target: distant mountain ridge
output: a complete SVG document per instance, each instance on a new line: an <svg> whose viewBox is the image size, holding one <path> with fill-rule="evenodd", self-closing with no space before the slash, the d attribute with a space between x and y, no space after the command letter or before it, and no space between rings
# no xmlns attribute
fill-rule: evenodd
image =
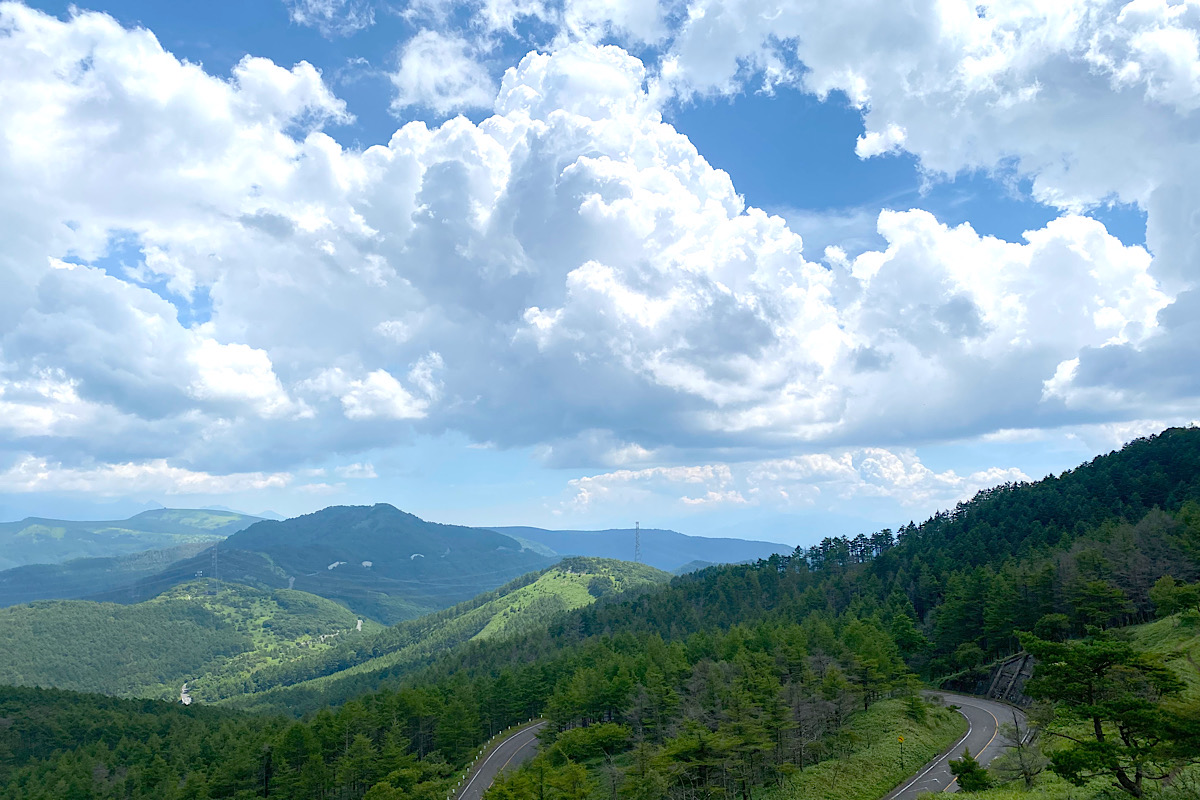
<svg viewBox="0 0 1200 800"><path fill-rule="evenodd" d="M730 538L710 538L686 535L675 531L662 529L641 529L641 562L671 573L694 561L709 564L736 563L767 558L774 554L786 554L794 551L794 545ZM545 546L562 556L586 556L626 560L634 560L635 529L612 529L597 531L555 530L518 526L500 526L487 529Z"/></svg>
<svg viewBox="0 0 1200 800"><path fill-rule="evenodd" d="M57 599L79 599L127 586L139 580L156 575L173 564L192 557L212 546L212 541L200 541L109 557L75 559L58 564L31 564L0 571L0 608L42 600Z"/></svg>
<svg viewBox="0 0 1200 800"><path fill-rule="evenodd" d="M74 521L35 517L30 517L17 522L0 523L0 570L32 564L55 564L79 558L104 558L198 542L218 541L257 522L259 518L238 513L198 509L164 509L148 510L124 520L92 521Z"/></svg>
<svg viewBox="0 0 1200 800"><path fill-rule="evenodd" d="M546 567L559 559L526 548L513 538L495 531L432 523L383 503L372 506L336 506L284 521L263 520L225 539L219 545L132 584L88 597L126 603L147 600L175 584L203 575L266 589L293 588L338 601L362 615L389 624L453 605L499 586L516 577Z"/></svg>
<svg viewBox="0 0 1200 800"><path fill-rule="evenodd" d="M68 542L73 550L115 552L107 556L78 558L62 563L27 564L0 572L0 607L45 599L82 599L129 604L147 600L181 583L203 576L265 589L293 588L338 601L365 617L390 624L454 605L570 556L633 560L634 530L558 531L529 527L475 528L429 522L384 503L371 506L335 506L288 520L265 520L225 510L156 509L119 522L70 522L34 519L0 526L0 544L6 531L18 540ZM752 561L793 550L789 545L739 539L691 537L671 530L642 530L642 563L669 572L713 564Z"/></svg>

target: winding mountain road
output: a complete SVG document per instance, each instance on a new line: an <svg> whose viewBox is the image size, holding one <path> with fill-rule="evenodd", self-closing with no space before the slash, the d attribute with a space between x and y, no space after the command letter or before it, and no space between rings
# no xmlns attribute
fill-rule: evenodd
<svg viewBox="0 0 1200 800"><path fill-rule="evenodd" d="M499 774L508 768L514 768L530 758L536 753L538 742L537 735L548 722L540 721L520 730L502 742L479 762L472 771L467 781L456 796L456 800L480 800Z"/></svg>
<svg viewBox="0 0 1200 800"><path fill-rule="evenodd" d="M924 765L913 777L885 796L882 800L913 800L923 792L957 792L957 785L947 762L961 757L964 749L968 749L984 767L1004 749L998 734L999 725L1016 717L1024 722L1024 713L1005 704L965 695L937 693L947 703L957 706L969 724L968 731L952 746L932 761ZM518 766L536 753L538 742L537 735L547 723L541 720L520 730L501 743L475 766L465 784L455 796L455 800L480 800L501 772Z"/></svg>
<svg viewBox="0 0 1200 800"><path fill-rule="evenodd" d="M1004 722L1012 722L1014 714L1024 722L1025 714L1009 705L970 696L938 692L947 704L957 705L969 724L968 732L949 749L927 764L912 778L884 797L883 800L914 800L922 792L957 791L957 783L949 769L948 761L962 757L963 749L968 749L981 765L985 766L1004 749L998 733L998 726Z"/></svg>

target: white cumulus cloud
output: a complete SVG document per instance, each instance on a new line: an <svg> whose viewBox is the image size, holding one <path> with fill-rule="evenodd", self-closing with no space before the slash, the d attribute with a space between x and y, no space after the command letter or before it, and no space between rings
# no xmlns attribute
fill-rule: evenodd
<svg viewBox="0 0 1200 800"><path fill-rule="evenodd" d="M882 448L864 448L831 453L822 453L744 463L650 468L639 470L621 470L574 479L568 482L569 497L561 507L565 512L604 511L639 502L657 501L667 507L674 503L683 507L749 505L780 509L809 506L819 499L851 501L871 497L886 497L906 507L929 507L936 504L947 505L970 497L980 490L1003 483L1029 481L1029 476L1014 468L991 468L960 476L952 470L937 473L924 465L911 450L894 451Z"/></svg>
<svg viewBox="0 0 1200 800"><path fill-rule="evenodd" d="M106 464L89 467L70 467L26 454L0 473L0 492L74 492L106 496L120 496L135 492L150 492L167 495L218 494L286 487L293 478L289 473L236 473L217 475L172 466L162 459L141 463Z"/></svg>
<svg viewBox="0 0 1200 800"><path fill-rule="evenodd" d="M783 6L770 41L756 2L698 3L662 41L673 70L585 40L526 55L494 86L475 70L482 45L430 32L438 73L414 73L410 96L432 108L491 105L486 119L406 123L384 144L346 147L321 129L349 115L315 68L246 57L225 77L173 57L149 32L81 11L61 20L10 2L0 5L0 162L0 402L0 450L48 464L183 464L203 474L281 474L325 459L448 431L498 447L532 447L550 463L629 468L624 486L680 485L677 473L641 472L654 463L758 464L786 476L775 483L730 466L675 496L696 503L756 502L763 493L902 485L915 496L958 496L978 479L923 471L908 457L843 456L863 442L945 441L1016 428L1124 421L1177 415L1200 395L1196 379L1167 369L1197 349L1184 219L1192 210L1189 79L1186 14L1149 3L1084 19L1065 10L960 7L852 6L818 14L804 3ZM1072 208L1115 195L1147 205L1152 230L1149 248L1124 246L1098 222L1070 212L1010 243L914 210L879 215L876 245L812 253L784 219L747 205L732 181L661 117L663 85L709 91L741 82L751 67L789 79L787 46L805 63L804 85L817 93L845 89L867 114L863 156L904 148L934 171L992 166L1014 156L1041 196ZM788 459L816 450L839 453L826 478L788 478ZM204 322L184 322L184 301L204 296L212 305ZM141 253L127 268L112 256L119 243ZM1016 135L1020 115L1027 129L1047 130L1026 141ZM1097 115L1115 92L1120 116ZM580 483L594 497L617 482ZM646 20L621 25L658 37ZM1065 96L1093 105L1058 108Z"/></svg>

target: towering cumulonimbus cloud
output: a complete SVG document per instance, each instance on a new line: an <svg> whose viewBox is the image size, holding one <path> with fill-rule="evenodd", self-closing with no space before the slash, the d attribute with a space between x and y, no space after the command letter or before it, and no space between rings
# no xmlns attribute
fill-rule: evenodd
<svg viewBox="0 0 1200 800"><path fill-rule="evenodd" d="M1194 110L1185 57L1192 13L1144 2L1125 7L1000 4L967 14L957 3L904 6L785 4L766 28L760 3L711 2L668 32L662 15L613 25L572 4L576 31L637 29L662 50L648 65L619 47L564 40L549 53L530 53L502 75L489 117L403 125L386 144L349 149L322 130L349 113L315 68L246 57L226 79L168 54L151 33L90 12L59 20L13 2L0 10L0 348L0 448L48 471L165 459L197 473L275 475L331 452L350 453L448 430L503 447L536 447L547 463L606 467L658 456L683 464L728 459L776 464L802 451L980 436L998 430L1128 419L1141 382L1161 381L1164 361L1196 346L1185 341L1193 238L1174 221L1192 196L1195 151L1184 135ZM661 117L663 99L742 85L748 69L819 92L844 91L865 109L864 157L903 147L934 172L1002 166L1032 177L1036 196L1064 207L1063 216L1014 244L945 225L923 210L881 213L877 227L886 247L854 255L809 252L783 219L746 205L727 176ZM1148 208L1151 251L1123 245L1098 222L1072 212L1113 196ZM1172 414L1198 390L1178 381L1150 413ZM712 489L731 503L749 484ZM466 88L476 96L485 82L468 69ZM717 29L739 31L714 49Z"/></svg>

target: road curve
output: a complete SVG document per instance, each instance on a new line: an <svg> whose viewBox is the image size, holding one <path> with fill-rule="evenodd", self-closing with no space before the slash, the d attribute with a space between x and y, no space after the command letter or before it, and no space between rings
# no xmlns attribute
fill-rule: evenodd
<svg viewBox="0 0 1200 800"><path fill-rule="evenodd" d="M530 758L536 753L538 743L537 734L546 725L546 721L540 721L522 729L503 741L477 764L470 774L466 782L456 795L456 800L480 800L499 774L507 768L514 768Z"/></svg>
<svg viewBox="0 0 1200 800"><path fill-rule="evenodd" d="M964 749L968 749L984 767L1004 749L997 732L999 724L1012 721L1014 712L1020 720L1024 721L1024 713L1005 704L965 695L937 692L936 696L942 697L946 703L957 706L969 722L969 730L954 745L935 759L923 766L918 773L884 797L883 800L914 800L922 792L957 791L957 783L949 769L948 762L961 757Z"/></svg>

